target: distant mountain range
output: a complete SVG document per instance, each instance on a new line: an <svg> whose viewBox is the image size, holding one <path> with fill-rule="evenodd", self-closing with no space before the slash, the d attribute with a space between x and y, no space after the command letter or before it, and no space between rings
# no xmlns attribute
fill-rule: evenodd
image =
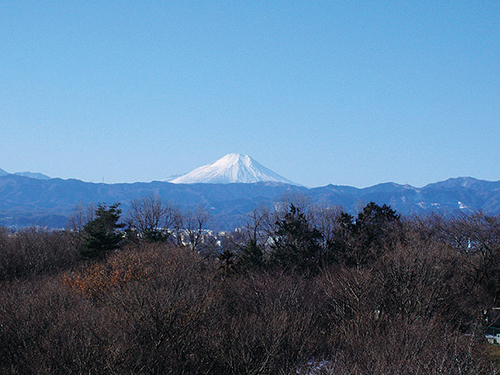
<svg viewBox="0 0 500 375"><path fill-rule="evenodd" d="M60 228L65 226L68 218L77 204L104 202L111 204L119 201L125 214L128 209L131 200L152 193L158 194L161 198L167 200L183 209L194 208L201 205L211 213L211 229L233 229L245 223L255 208L264 205L271 206L285 196L304 195L309 197L311 202L340 206L350 213L355 213L368 202L373 201L379 204L388 204L403 215L426 214L433 212L449 214L460 212L468 213L481 210L489 214L500 214L500 181L493 182L474 179L469 177L449 179L420 188L392 183L385 183L362 189L346 186L330 185L311 189L300 186L270 181L250 183L206 183L186 184L155 181L150 183L114 184L92 183L72 179L66 180L57 178L47 179L40 179L10 174L0 175L0 225L16 227L34 225Z"/></svg>
<svg viewBox="0 0 500 375"><path fill-rule="evenodd" d="M216 229L233 229L244 224L254 209L263 205L271 206L286 196L302 195L308 196L311 202L339 206L349 213L354 213L371 201L381 204L388 204L403 215L438 213L451 214L458 212L470 213L481 210L489 214L500 214L500 182L483 181L468 177L455 178L431 184L421 188L393 183L385 183L362 189L346 186L331 185L309 189L298 185L268 169L247 155L237 154L228 154L216 162L196 169L169 182L154 181L149 183L115 184L91 183L73 179L66 180L49 177L39 173L21 172L12 174L0 169L0 225L17 227L34 225L63 228L77 204L102 203L120 203L125 215L132 200L153 193L185 210L202 206L211 213L211 228Z"/></svg>

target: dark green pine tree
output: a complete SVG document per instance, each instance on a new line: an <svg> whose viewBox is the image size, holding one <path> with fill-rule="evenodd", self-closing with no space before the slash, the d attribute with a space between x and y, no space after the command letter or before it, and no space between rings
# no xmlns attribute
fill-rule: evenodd
<svg viewBox="0 0 500 375"><path fill-rule="evenodd" d="M259 269L263 268L265 264L263 251L261 246L258 244L256 239L250 239L241 249L237 264L239 270L243 271L247 271L253 269Z"/></svg>
<svg viewBox="0 0 500 375"><path fill-rule="evenodd" d="M321 233L315 228L310 225L305 214L291 203L290 210L285 214L283 219L277 220L275 224L276 228L270 259L271 264L278 265L286 269L294 269L303 272L315 271L320 265L322 252L320 244L322 237Z"/></svg>
<svg viewBox="0 0 500 375"><path fill-rule="evenodd" d="M123 237L120 229L124 227L124 224L118 223L121 213L118 202L108 207L106 204L99 204L96 210L94 219L90 221L84 226L83 235L83 245L81 251L81 256L88 258L101 258L105 257L107 253L120 247Z"/></svg>
<svg viewBox="0 0 500 375"><path fill-rule="evenodd" d="M340 262L349 267L366 265L376 260L388 246L391 246L391 242L400 232L401 219L399 214L387 205L380 206L373 202L369 202L358 214L356 218L344 212L338 217L336 234L333 240L328 243L328 260L331 262Z"/></svg>
<svg viewBox="0 0 500 375"><path fill-rule="evenodd" d="M401 219L397 213L387 205L380 206L373 202L369 202L357 216L355 223L355 230L363 246L367 248L371 246L381 247L381 243L388 232L395 229L394 226L399 224Z"/></svg>

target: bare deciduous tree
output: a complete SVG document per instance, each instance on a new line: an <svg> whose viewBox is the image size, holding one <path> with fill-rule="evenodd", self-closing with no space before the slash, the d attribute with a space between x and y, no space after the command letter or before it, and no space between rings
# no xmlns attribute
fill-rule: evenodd
<svg viewBox="0 0 500 375"><path fill-rule="evenodd" d="M94 203L90 203L85 205L80 201L73 210L73 214L69 217L67 225L67 229L72 232L79 234L83 231L84 226L89 222L95 218L96 207Z"/></svg>
<svg viewBox="0 0 500 375"><path fill-rule="evenodd" d="M339 218L342 212L342 208L335 206L329 206L322 204L315 204L309 208L308 213L308 218L312 225L314 225L321 233L323 237L323 247L326 248L328 244L333 242L340 225L339 222Z"/></svg>
<svg viewBox="0 0 500 375"><path fill-rule="evenodd" d="M195 211L189 210L185 213L184 220L185 227L184 229L188 239L189 245L193 251L199 251L204 238L203 234L207 227L209 220L209 214L202 206L198 206Z"/></svg>
<svg viewBox="0 0 500 375"><path fill-rule="evenodd" d="M128 214L131 228L135 229L143 239L150 242L161 241L166 241L170 235L170 230L172 226L174 218L174 209L170 203L163 202L159 196L154 194L150 194L141 198L132 200L130 210Z"/></svg>
<svg viewBox="0 0 500 375"><path fill-rule="evenodd" d="M248 239L253 241L256 243L262 242L266 242L267 238L268 238L271 231L270 227L271 225L270 219L271 215L267 206L263 206L254 210L246 226L246 232Z"/></svg>

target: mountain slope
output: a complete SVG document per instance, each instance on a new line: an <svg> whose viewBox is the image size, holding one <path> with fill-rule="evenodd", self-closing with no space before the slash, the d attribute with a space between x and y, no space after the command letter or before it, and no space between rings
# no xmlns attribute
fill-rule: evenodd
<svg viewBox="0 0 500 375"><path fill-rule="evenodd" d="M276 182L294 185L298 185L265 167L247 155L241 154L229 154L213 163L200 167L184 175L170 181L171 183L182 184L208 183L215 184L242 183L271 182Z"/></svg>
<svg viewBox="0 0 500 375"><path fill-rule="evenodd" d="M48 176L40 173L34 172L16 172L15 175L32 178L37 179L47 180L51 178L51 177Z"/></svg>
<svg viewBox="0 0 500 375"><path fill-rule="evenodd" d="M29 172L28 171L24 172L17 172L13 173L14 175L32 178L37 179L41 179L46 180L52 178L48 176L40 173ZM7 172L4 170L0 168L0 176L3 176L11 174L12 173Z"/></svg>

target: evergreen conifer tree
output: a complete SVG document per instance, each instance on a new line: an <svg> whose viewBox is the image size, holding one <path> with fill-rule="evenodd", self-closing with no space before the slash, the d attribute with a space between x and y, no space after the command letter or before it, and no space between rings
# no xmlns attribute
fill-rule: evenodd
<svg viewBox="0 0 500 375"><path fill-rule="evenodd" d="M106 204L99 204L95 213L95 219L91 220L84 226L83 235L83 245L81 251L81 256L88 258L103 258L108 252L119 248L123 239L120 229L125 225L118 223L121 213L118 202L108 207Z"/></svg>

